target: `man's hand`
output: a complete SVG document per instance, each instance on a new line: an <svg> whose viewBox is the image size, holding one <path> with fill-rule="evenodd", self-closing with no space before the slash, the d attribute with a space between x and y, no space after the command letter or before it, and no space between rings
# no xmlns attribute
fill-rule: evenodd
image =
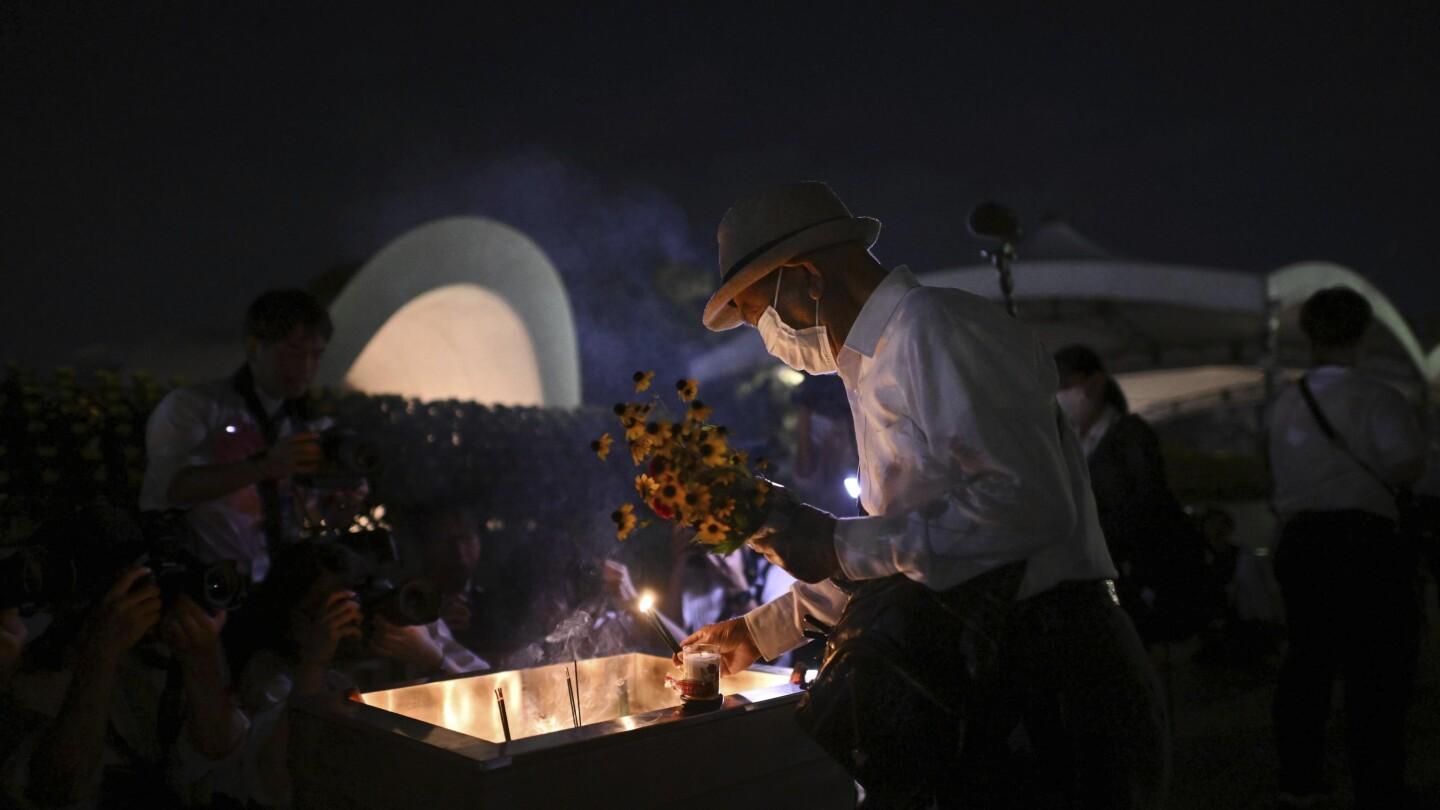
<svg viewBox="0 0 1440 810"><path fill-rule="evenodd" d="M463 594L451 594L444 597L441 610L441 618L452 632L463 632L469 628L472 618L472 612L467 599Z"/></svg>
<svg viewBox="0 0 1440 810"><path fill-rule="evenodd" d="M439 646L429 635L424 626L403 626L393 624L378 616L373 618L374 630L369 645L371 652L377 655L411 665L423 672L432 672L439 669L443 661L443 654Z"/></svg>
<svg viewBox="0 0 1440 810"><path fill-rule="evenodd" d="M803 582L812 583L823 581L841 571L834 541L837 518L808 504L793 503L784 507L793 511L788 526L773 532L759 532L746 542L774 564L782 568Z"/></svg>
<svg viewBox="0 0 1440 810"><path fill-rule="evenodd" d="M0 679L6 678L19 662L28 634L27 628L20 618L18 607L0 611Z"/></svg>
<svg viewBox="0 0 1440 810"><path fill-rule="evenodd" d="M298 474L310 473L317 469L322 457L318 434L313 432L301 432L282 437L259 459L259 467L265 479L282 479Z"/></svg>
<svg viewBox="0 0 1440 810"><path fill-rule="evenodd" d="M187 667L214 663L219 660L216 655L220 647L220 635L226 621L226 612L222 610L211 616L187 595L181 594L165 615L162 624L162 635L175 654Z"/></svg>
<svg viewBox="0 0 1440 810"><path fill-rule="evenodd" d="M611 560L606 560L603 565L602 574L605 587L608 593L619 602L628 605L634 603L638 598L638 594L633 584L628 569L624 564Z"/></svg>
<svg viewBox="0 0 1440 810"><path fill-rule="evenodd" d="M327 666L334 658L338 644L342 638L361 638L361 608L355 600L356 594L350 591L336 591L330 595L315 614L298 612L292 616L292 630L293 636L300 648L300 662L312 666Z"/></svg>
<svg viewBox="0 0 1440 810"><path fill-rule="evenodd" d="M89 625L86 646L104 660L113 662L140 641L159 621L162 610L160 589L149 579L151 572L147 567L135 567L121 574L93 611Z"/></svg>
<svg viewBox="0 0 1440 810"><path fill-rule="evenodd" d="M722 622L706 626L687 637L681 643L682 648L694 644L713 644L719 649L722 660L722 674L727 675L738 673L748 668L760 658L760 653L753 640L743 618L735 618ZM674 662L679 667L679 655L675 655Z"/></svg>

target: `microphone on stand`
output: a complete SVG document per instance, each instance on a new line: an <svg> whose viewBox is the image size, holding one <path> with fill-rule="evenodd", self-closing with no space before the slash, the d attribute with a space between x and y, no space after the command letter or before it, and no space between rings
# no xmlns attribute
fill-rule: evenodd
<svg viewBox="0 0 1440 810"><path fill-rule="evenodd" d="M989 260L999 273L1001 289L1007 311L1013 317L1016 313L1013 297L1013 278L1009 267L1017 255L1015 247L1023 233L1014 210L993 201L984 201L973 208L966 223L972 235L1001 242L997 250L981 250L981 256Z"/></svg>

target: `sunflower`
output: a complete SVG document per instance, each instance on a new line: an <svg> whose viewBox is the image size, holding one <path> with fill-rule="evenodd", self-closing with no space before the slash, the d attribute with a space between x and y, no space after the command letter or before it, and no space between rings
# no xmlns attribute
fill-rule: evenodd
<svg viewBox="0 0 1440 810"><path fill-rule="evenodd" d="M721 467L731 463L731 456L723 438L712 434L706 437L697 447L697 451L703 463L709 467Z"/></svg>
<svg viewBox="0 0 1440 810"><path fill-rule="evenodd" d="M636 371L632 377L635 387L637 393L648 390L654 377L654 371Z"/></svg>
<svg viewBox="0 0 1440 810"><path fill-rule="evenodd" d="M673 510L683 503L686 493L684 487L676 481L662 482L656 494L656 499Z"/></svg>
<svg viewBox="0 0 1440 810"><path fill-rule="evenodd" d="M711 502L711 494L701 486L693 486L686 491L680 507L681 516L688 522L696 522L701 520L709 514Z"/></svg>
<svg viewBox="0 0 1440 810"><path fill-rule="evenodd" d="M688 402L696 398L698 394L698 381L691 379L681 379L677 381L675 386L679 397L683 402Z"/></svg>
<svg viewBox="0 0 1440 810"><path fill-rule="evenodd" d="M699 399L695 399L690 402L686 415L687 422L703 422L707 420L713 410Z"/></svg>
<svg viewBox="0 0 1440 810"><path fill-rule="evenodd" d="M659 488L659 483L653 478L646 474L641 474L635 477L635 487L637 492L643 499L648 500Z"/></svg>
<svg viewBox="0 0 1440 810"><path fill-rule="evenodd" d="M729 529L726 525L714 519L707 519L700 523L697 538L701 543L708 545L718 545L726 540Z"/></svg>
<svg viewBox="0 0 1440 810"><path fill-rule="evenodd" d="M633 532L637 523L633 505L627 503L620 506L610 517L617 527L617 539L623 540Z"/></svg>
<svg viewBox="0 0 1440 810"><path fill-rule="evenodd" d="M631 451L632 461L637 466L649 456L653 448L652 443L642 434L640 438L631 442L629 446Z"/></svg>
<svg viewBox="0 0 1440 810"><path fill-rule="evenodd" d="M607 458L614 440L607 431L598 439L591 442L591 448L602 461Z"/></svg>
<svg viewBox="0 0 1440 810"><path fill-rule="evenodd" d="M621 424L626 430L626 437L627 441L633 442L644 438L646 426L642 419L627 416L621 420Z"/></svg>
<svg viewBox="0 0 1440 810"><path fill-rule="evenodd" d="M674 431L674 425L667 421L649 421L644 426L645 439L655 445L663 445L671 441Z"/></svg>

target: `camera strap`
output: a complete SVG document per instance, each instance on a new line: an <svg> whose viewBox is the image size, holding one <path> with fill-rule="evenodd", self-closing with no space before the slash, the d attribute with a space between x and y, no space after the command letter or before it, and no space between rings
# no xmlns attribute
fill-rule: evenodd
<svg viewBox="0 0 1440 810"><path fill-rule="evenodd" d="M1302 396L1316 424L1331 443L1335 447L1362 469L1393 497L1399 498L1402 493L1392 485L1376 470L1357 455L1343 436L1338 433L1320 406L1308 382L1308 376L1301 376L1298 385Z"/></svg>
<svg viewBox="0 0 1440 810"><path fill-rule="evenodd" d="M256 391L252 372L247 362L232 376L232 387L241 396L251 417L260 428L268 451L278 439L281 425L287 418L298 416L292 400L285 400L274 416L268 413L260 401ZM280 546L286 537L285 517L290 507L290 494L282 491L277 480L267 478L256 483L262 506L262 523L268 551Z"/></svg>

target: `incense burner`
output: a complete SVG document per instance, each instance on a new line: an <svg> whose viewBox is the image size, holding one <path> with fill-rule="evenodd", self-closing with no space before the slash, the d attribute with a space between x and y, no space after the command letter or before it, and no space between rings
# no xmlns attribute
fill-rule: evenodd
<svg viewBox="0 0 1440 810"><path fill-rule="evenodd" d="M314 700L297 702L291 712L291 746L297 805L309 807L655 807L681 800L698 807L768 806L801 795L807 807L852 807L855 801L852 781L794 722L793 711L802 694L783 670L761 666L722 679L723 702L710 711L693 711L663 681L674 670L667 658L635 653L430 682L364 694L352 701ZM503 689L511 741L506 741L495 693ZM571 713L566 673L576 681L577 707Z"/></svg>

